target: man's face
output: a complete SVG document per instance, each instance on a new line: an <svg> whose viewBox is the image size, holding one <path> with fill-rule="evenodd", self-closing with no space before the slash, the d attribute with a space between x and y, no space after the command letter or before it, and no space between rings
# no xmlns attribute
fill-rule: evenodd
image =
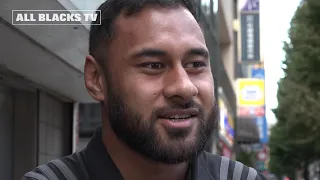
<svg viewBox="0 0 320 180"><path fill-rule="evenodd" d="M107 91L105 95L105 107L111 127L117 136L132 149L153 160L169 164L179 163L188 160L198 151L203 149L205 144L215 128L216 120L216 110L214 100L214 88L208 52L202 32L196 21L189 11L182 7L169 9L149 7L130 17L122 15L116 19L114 29L116 34L108 47L106 82Z"/></svg>

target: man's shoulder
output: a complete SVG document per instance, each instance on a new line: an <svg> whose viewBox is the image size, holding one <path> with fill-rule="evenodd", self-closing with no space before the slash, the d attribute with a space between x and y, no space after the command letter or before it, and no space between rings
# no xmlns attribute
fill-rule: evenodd
<svg viewBox="0 0 320 180"><path fill-rule="evenodd" d="M249 167L238 161L232 160L226 157L206 152L203 152L203 157L206 163L208 170L212 174L216 176L218 173L219 177L216 179L234 179L234 177L238 177L235 179L244 180L266 180L266 178L260 173L253 168Z"/></svg>
<svg viewBox="0 0 320 180"><path fill-rule="evenodd" d="M83 177L87 177L86 169L82 154L79 152L72 154L68 156L62 157L63 158L53 160L45 164L41 165L37 167L33 170L29 172L28 172L23 176L22 180L58 180L63 179L72 180L83 179Z"/></svg>

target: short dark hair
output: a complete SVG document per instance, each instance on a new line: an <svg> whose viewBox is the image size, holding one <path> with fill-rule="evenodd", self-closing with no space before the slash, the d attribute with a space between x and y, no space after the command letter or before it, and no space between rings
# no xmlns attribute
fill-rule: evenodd
<svg viewBox="0 0 320 180"><path fill-rule="evenodd" d="M98 14L97 21L92 22L90 30L89 45L89 54L93 56L97 60L100 65L104 65L103 60L104 62L105 56L105 48L111 40L115 32L113 27L114 21L120 14L121 12L125 11L125 15L129 16L139 12L145 7L149 5L159 6L165 8L176 8L180 6L186 7L193 15L196 19L196 16L193 4L188 0L108 0L101 4L97 10L101 10L101 18ZM92 25L97 24L101 21L101 25Z"/></svg>

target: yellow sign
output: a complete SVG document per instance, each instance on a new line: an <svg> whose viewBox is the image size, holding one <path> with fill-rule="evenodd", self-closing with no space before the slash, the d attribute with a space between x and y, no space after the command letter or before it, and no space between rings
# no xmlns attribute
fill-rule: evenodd
<svg viewBox="0 0 320 180"><path fill-rule="evenodd" d="M236 84L237 90L237 105L240 106L254 107L263 106L265 105L265 91L264 80L260 79L246 78L242 79L237 79L237 86Z"/></svg>

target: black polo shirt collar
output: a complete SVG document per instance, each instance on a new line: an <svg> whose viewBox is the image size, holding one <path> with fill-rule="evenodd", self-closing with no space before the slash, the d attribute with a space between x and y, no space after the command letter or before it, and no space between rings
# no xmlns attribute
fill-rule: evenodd
<svg viewBox="0 0 320 180"><path fill-rule="evenodd" d="M119 170L114 163L107 151L102 141L102 129L100 125L96 131L96 132L90 141L87 147L83 150L85 163L87 168L87 171L90 177L90 180L103 180L107 179L118 180L124 180ZM208 170L206 159L204 157L203 153L199 153L193 160L189 169L188 176L187 180L213 180L213 179Z"/></svg>

